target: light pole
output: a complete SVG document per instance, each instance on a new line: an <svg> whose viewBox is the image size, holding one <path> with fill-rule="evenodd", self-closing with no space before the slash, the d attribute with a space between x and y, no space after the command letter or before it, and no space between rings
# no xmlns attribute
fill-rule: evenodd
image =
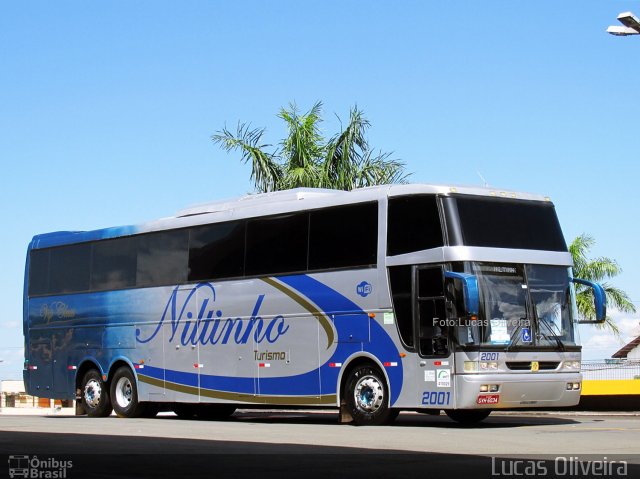
<svg viewBox="0 0 640 479"><path fill-rule="evenodd" d="M616 36L640 35L640 20L631 12L624 12L619 14L617 18L620 23L625 26L610 26L607 28L607 32Z"/></svg>

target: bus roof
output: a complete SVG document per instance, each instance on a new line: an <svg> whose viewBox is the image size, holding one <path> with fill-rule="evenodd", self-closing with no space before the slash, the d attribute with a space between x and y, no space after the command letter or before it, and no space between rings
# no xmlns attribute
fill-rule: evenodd
<svg viewBox="0 0 640 479"><path fill-rule="evenodd" d="M34 249L112 238L155 231L165 230L251 217L262 216L362 202L379 200L386 197L421 194L451 195L455 194L494 197L550 202L549 198L541 195L500 189L472 186L425 184L393 184L361 188L349 191L328 189L300 188L274 192L254 194L192 206L179 211L175 216L167 217L137 225L112 227L88 231L63 231L41 234L34 236L29 248Z"/></svg>

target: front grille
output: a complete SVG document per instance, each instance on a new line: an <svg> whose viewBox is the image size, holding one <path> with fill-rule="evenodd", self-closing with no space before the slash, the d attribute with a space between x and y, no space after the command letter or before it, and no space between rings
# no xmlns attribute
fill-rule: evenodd
<svg viewBox="0 0 640 479"><path fill-rule="evenodd" d="M532 363L531 361L513 361L511 362L507 361L506 365L508 369L516 371L530 371ZM552 361L540 361L539 364L539 370L553 370L557 369L560 363Z"/></svg>

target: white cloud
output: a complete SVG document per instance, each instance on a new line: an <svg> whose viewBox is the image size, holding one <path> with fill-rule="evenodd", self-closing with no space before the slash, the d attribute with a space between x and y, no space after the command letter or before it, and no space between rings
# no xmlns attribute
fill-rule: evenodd
<svg viewBox="0 0 640 479"><path fill-rule="evenodd" d="M16 347L8 348L0 348L0 358L2 361L0 364L0 380L15 379L22 379L22 371L24 360L24 351L22 347Z"/></svg>
<svg viewBox="0 0 640 479"><path fill-rule="evenodd" d="M617 323L621 331L621 336L628 338L630 340L640 336L640 323L637 319L633 319L629 318L618 321Z"/></svg>
<svg viewBox="0 0 640 479"><path fill-rule="evenodd" d="M608 332L602 331L603 332L598 332L591 336L588 340L584 342L583 347L592 350L604 350L619 349L622 345L619 339L618 340L615 336Z"/></svg>
<svg viewBox="0 0 640 479"><path fill-rule="evenodd" d="M621 336L626 343L639 336L640 336L640 312L632 314L624 313L614 310L608 315L613 319L620 329Z"/></svg>
<svg viewBox="0 0 640 479"><path fill-rule="evenodd" d="M626 344L640 335L640 312L632 314L625 313L615 310L610 310L609 315L620 328L621 339L616 338L611 331L606 328L602 329L592 325L581 325L580 332L583 348L583 358L588 359L601 359L610 357Z"/></svg>
<svg viewBox="0 0 640 479"><path fill-rule="evenodd" d="M4 321L0 323L0 327L4 328L5 329L19 329L23 326L21 321L7 320L9 321Z"/></svg>

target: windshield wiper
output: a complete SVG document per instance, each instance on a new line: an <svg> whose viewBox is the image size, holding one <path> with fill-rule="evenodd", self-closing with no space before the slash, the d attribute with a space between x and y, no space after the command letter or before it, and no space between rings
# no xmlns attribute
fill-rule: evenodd
<svg viewBox="0 0 640 479"><path fill-rule="evenodd" d="M519 318L518 324L517 325L510 337L510 341L509 344L505 350L507 352L511 351L511 348L515 346L517 342L518 341L514 342L514 338L515 339L517 340L517 336L525 322L528 322L528 318L525 316L526 317Z"/></svg>
<svg viewBox="0 0 640 479"><path fill-rule="evenodd" d="M536 314L537 325L543 324L544 326L550 334L550 336L545 335L541 333L542 335L545 339L549 339L553 338L556 342L561 351L565 352L565 346L563 342L561 341L559 337L553 330L546 321L539 319Z"/></svg>

